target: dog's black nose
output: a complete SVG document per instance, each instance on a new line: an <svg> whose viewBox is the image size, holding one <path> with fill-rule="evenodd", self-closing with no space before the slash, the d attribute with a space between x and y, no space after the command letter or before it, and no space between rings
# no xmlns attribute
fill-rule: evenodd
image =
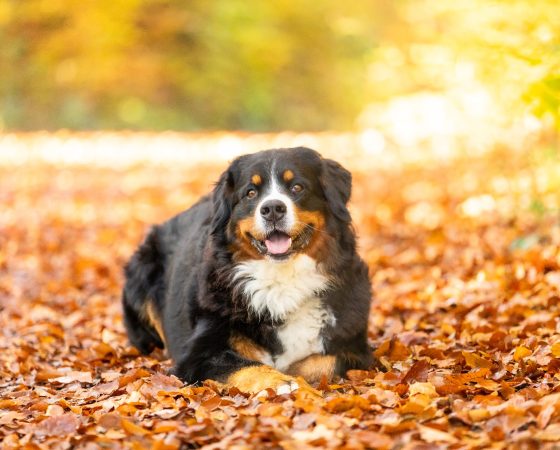
<svg viewBox="0 0 560 450"><path fill-rule="evenodd" d="M283 218L286 212L287 208L285 203L280 200L269 200L262 205L260 209L260 213L263 218L267 221L277 221Z"/></svg>

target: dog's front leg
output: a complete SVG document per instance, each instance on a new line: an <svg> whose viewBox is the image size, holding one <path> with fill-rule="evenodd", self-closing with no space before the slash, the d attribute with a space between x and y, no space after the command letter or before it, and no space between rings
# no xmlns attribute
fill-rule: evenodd
<svg viewBox="0 0 560 450"><path fill-rule="evenodd" d="M176 359L174 374L187 383L197 383L208 379L212 379L237 388L241 391L251 393L256 393L268 388L274 389L278 394L285 393L298 389L314 396L320 395L318 391L312 388L303 378L287 375L257 361L246 358L233 349L230 344L230 332L228 324L215 318L203 318L198 320L194 331L184 348L182 355Z"/></svg>

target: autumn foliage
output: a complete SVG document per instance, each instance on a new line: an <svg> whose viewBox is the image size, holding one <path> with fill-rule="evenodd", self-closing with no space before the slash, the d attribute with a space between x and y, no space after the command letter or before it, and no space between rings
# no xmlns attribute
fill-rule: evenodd
<svg viewBox="0 0 560 450"><path fill-rule="evenodd" d="M155 163L112 168L110 163L57 165L38 160L0 166L0 438L3 448L83 448L108 447L172 449L183 448L436 448L444 445L453 448L553 448L560 440L560 233L556 213L546 205L558 205L553 171L559 166L556 158L537 167L528 156L496 151L471 159L430 160L365 170L363 156L338 156L354 173L353 216L360 239L360 252L369 264L375 293L370 320L370 340L385 371L350 371L345 379L319 383L321 401L295 393L279 395L269 390L253 397L210 381L201 386L186 386L168 373L170 362L161 351L143 358L128 344L122 324L120 293L123 280L122 267L151 224L163 220L189 206L212 186L226 162L189 166Z"/></svg>

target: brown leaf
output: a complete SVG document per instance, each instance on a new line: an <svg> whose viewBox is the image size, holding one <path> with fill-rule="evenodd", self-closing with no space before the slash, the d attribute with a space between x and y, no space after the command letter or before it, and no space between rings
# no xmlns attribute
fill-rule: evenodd
<svg viewBox="0 0 560 450"><path fill-rule="evenodd" d="M385 341L376 349L374 353L377 358L384 356L388 357L392 361L401 361L407 359L410 355L410 350L401 342L397 339L393 338Z"/></svg>
<svg viewBox="0 0 560 450"><path fill-rule="evenodd" d="M19 421L25 419L26 415L21 412L13 411L9 411L9 412L1 414L0 417L0 425L6 425L10 424L15 421Z"/></svg>
<svg viewBox="0 0 560 450"><path fill-rule="evenodd" d="M201 403L202 406L211 411L219 407L221 403L221 397L217 395L215 395L208 398Z"/></svg>
<svg viewBox="0 0 560 450"><path fill-rule="evenodd" d="M449 375L444 378L443 383L436 386L437 392L441 395L447 395L462 392L467 390L470 388L469 383L476 381L483 380L485 376L487 376L489 372L489 368L481 368L465 374Z"/></svg>
<svg viewBox="0 0 560 450"><path fill-rule="evenodd" d="M428 372L430 368L430 364L424 360L420 360L415 362L409 370L404 376L401 381L401 383L409 384L413 381L419 381L423 382L426 381Z"/></svg>
<svg viewBox="0 0 560 450"><path fill-rule="evenodd" d="M109 395L113 393L118 389L119 389L119 381L115 379L115 380L106 383L102 383L98 384L91 389L93 391L100 395Z"/></svg>
<svg viewBox="0 0 560 450"><path fill-rule="evenodd" d="M65 414L49 417L38 424L35 428L34 433L38 436L51 436L62 437L74 433L80 424L80 422L74 414L66 413Z"/></svg>
<svg viewBox="0 0 560 450"><path fill-rule="evenodd" d="M360 382L368 378L369 376L369 372L364 370L349 370L346 375L348 379L354 382Z"/></svg>
<svg viewBox="0 0 560 450"><path fill-rule="evenodd" d="M66 373L62 376L57 377L49 379L50 382L52 382L64 384L68 384L77 381L81 383L92 383L93 381L91 372L73 371L69 371L71 372Z"/></svg>
<svg viewBox="0 0 560 450"><path fill-rule="evenodd" d="M338 397L328 401L324 407L325 410L334 413L338 413L347 411L355 407L360 409L365 410L369 409L369 402L365 399L361 397L357 396L353 396L349 397Z"/></svg>
<svg viewBox="0 0 560 450"><path fill-rule="evenodd" d="M367 430L358 430L353 433L354 437L367 446L375 447L377 449L388 449L392 448L394 444L394 440L389 435Z"/></svg>
<svg viewBox="0 0 560 450"><path fill-rule="evenodd" d="M465 359L466 365L474 369L483 368L492 368L492 362L478 355L474 352L469 352L463 351L462 354Z"/></svg>
<svg viewBox="0 0 560 450"><path fill-rule="evenodd" d="M150 376L150 373L144 369L140 368L136 368L128 371L125 375L121 376L118 380L119 382L119 386L122 387L127 385L137 380L138 379Z"/></svg>
<svg viewBox="0 0 560 450"><path fill-rule="evenodd" d="M121 427L122 418L119 414L113 413L109 413L101 416L97 421L98 425L106 429L117 429Z"/></svg>

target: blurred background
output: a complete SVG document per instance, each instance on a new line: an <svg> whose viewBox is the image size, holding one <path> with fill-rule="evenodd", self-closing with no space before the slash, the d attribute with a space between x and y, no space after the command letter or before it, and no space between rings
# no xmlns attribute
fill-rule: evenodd
<svg viewBox="0 0 560 450"><path fill-rule="evenodd" d="M49 378L65 373L103 376L132 369L123 328L120 303L124 266L152 225L170 218L208 193L233 156L262 149L306 145L340 162L354 173L351 212L362 256L369 266L376 300L369 319L371 344L404 342L416 356L428 357L440 380L449 366L461 378L468 367L493 368L492 378L425 405L396 402L361 428L382 426L406 437L394 447L411 445L410 435L423 435L434 413L434 432L444 435L450 410L448 443L461 436L479 447L513 443L512 429L521 436L558 436L558 416L553 406L520 409L557 388L560 303L560 0L0 0L0 380L0 398L16 398L0 422L0 439L18 449L30 446L31 433L41 449L49 443L28 421L43 420L53 407L85 412L77 422L85 440L73 439L69 446L89 445L93 421L102 416L100 391L86 399L74 383L53 390ZM399 360L381 388L401 387L410 374L426 371ZM150 435L154 429L150 410L134 400L124 414L148 418ZM136 367L159 371L161 360L143 357ZM131 443L148 432L142 428L136 437L116 434ZM498 406L501 396L517 407ZM486 412L476 420L466 412ZM285 422L265 422L281 430ZM477 440L484 429L492 439ZM447 405L443 417L434 405ZM467 435L452 431L464 425ZM392 422L400 413L406 422Z"/></svg>
<svg viewBox="0 0 560 450"><path fill-rule="evenodd" d="M519 143L527 134L555 129L560 119L560 3L554 0L457 0L441 2L425 0L323 0L279 1L226 0L178 2L171 0L0 0L0 131L55 130L166 130L187 131L242 130L253 132L374 130L364 137L379 147L381 139L400 146L427 141L444 152L451 140L474 147L486 147L489 142Z"/></svg>

